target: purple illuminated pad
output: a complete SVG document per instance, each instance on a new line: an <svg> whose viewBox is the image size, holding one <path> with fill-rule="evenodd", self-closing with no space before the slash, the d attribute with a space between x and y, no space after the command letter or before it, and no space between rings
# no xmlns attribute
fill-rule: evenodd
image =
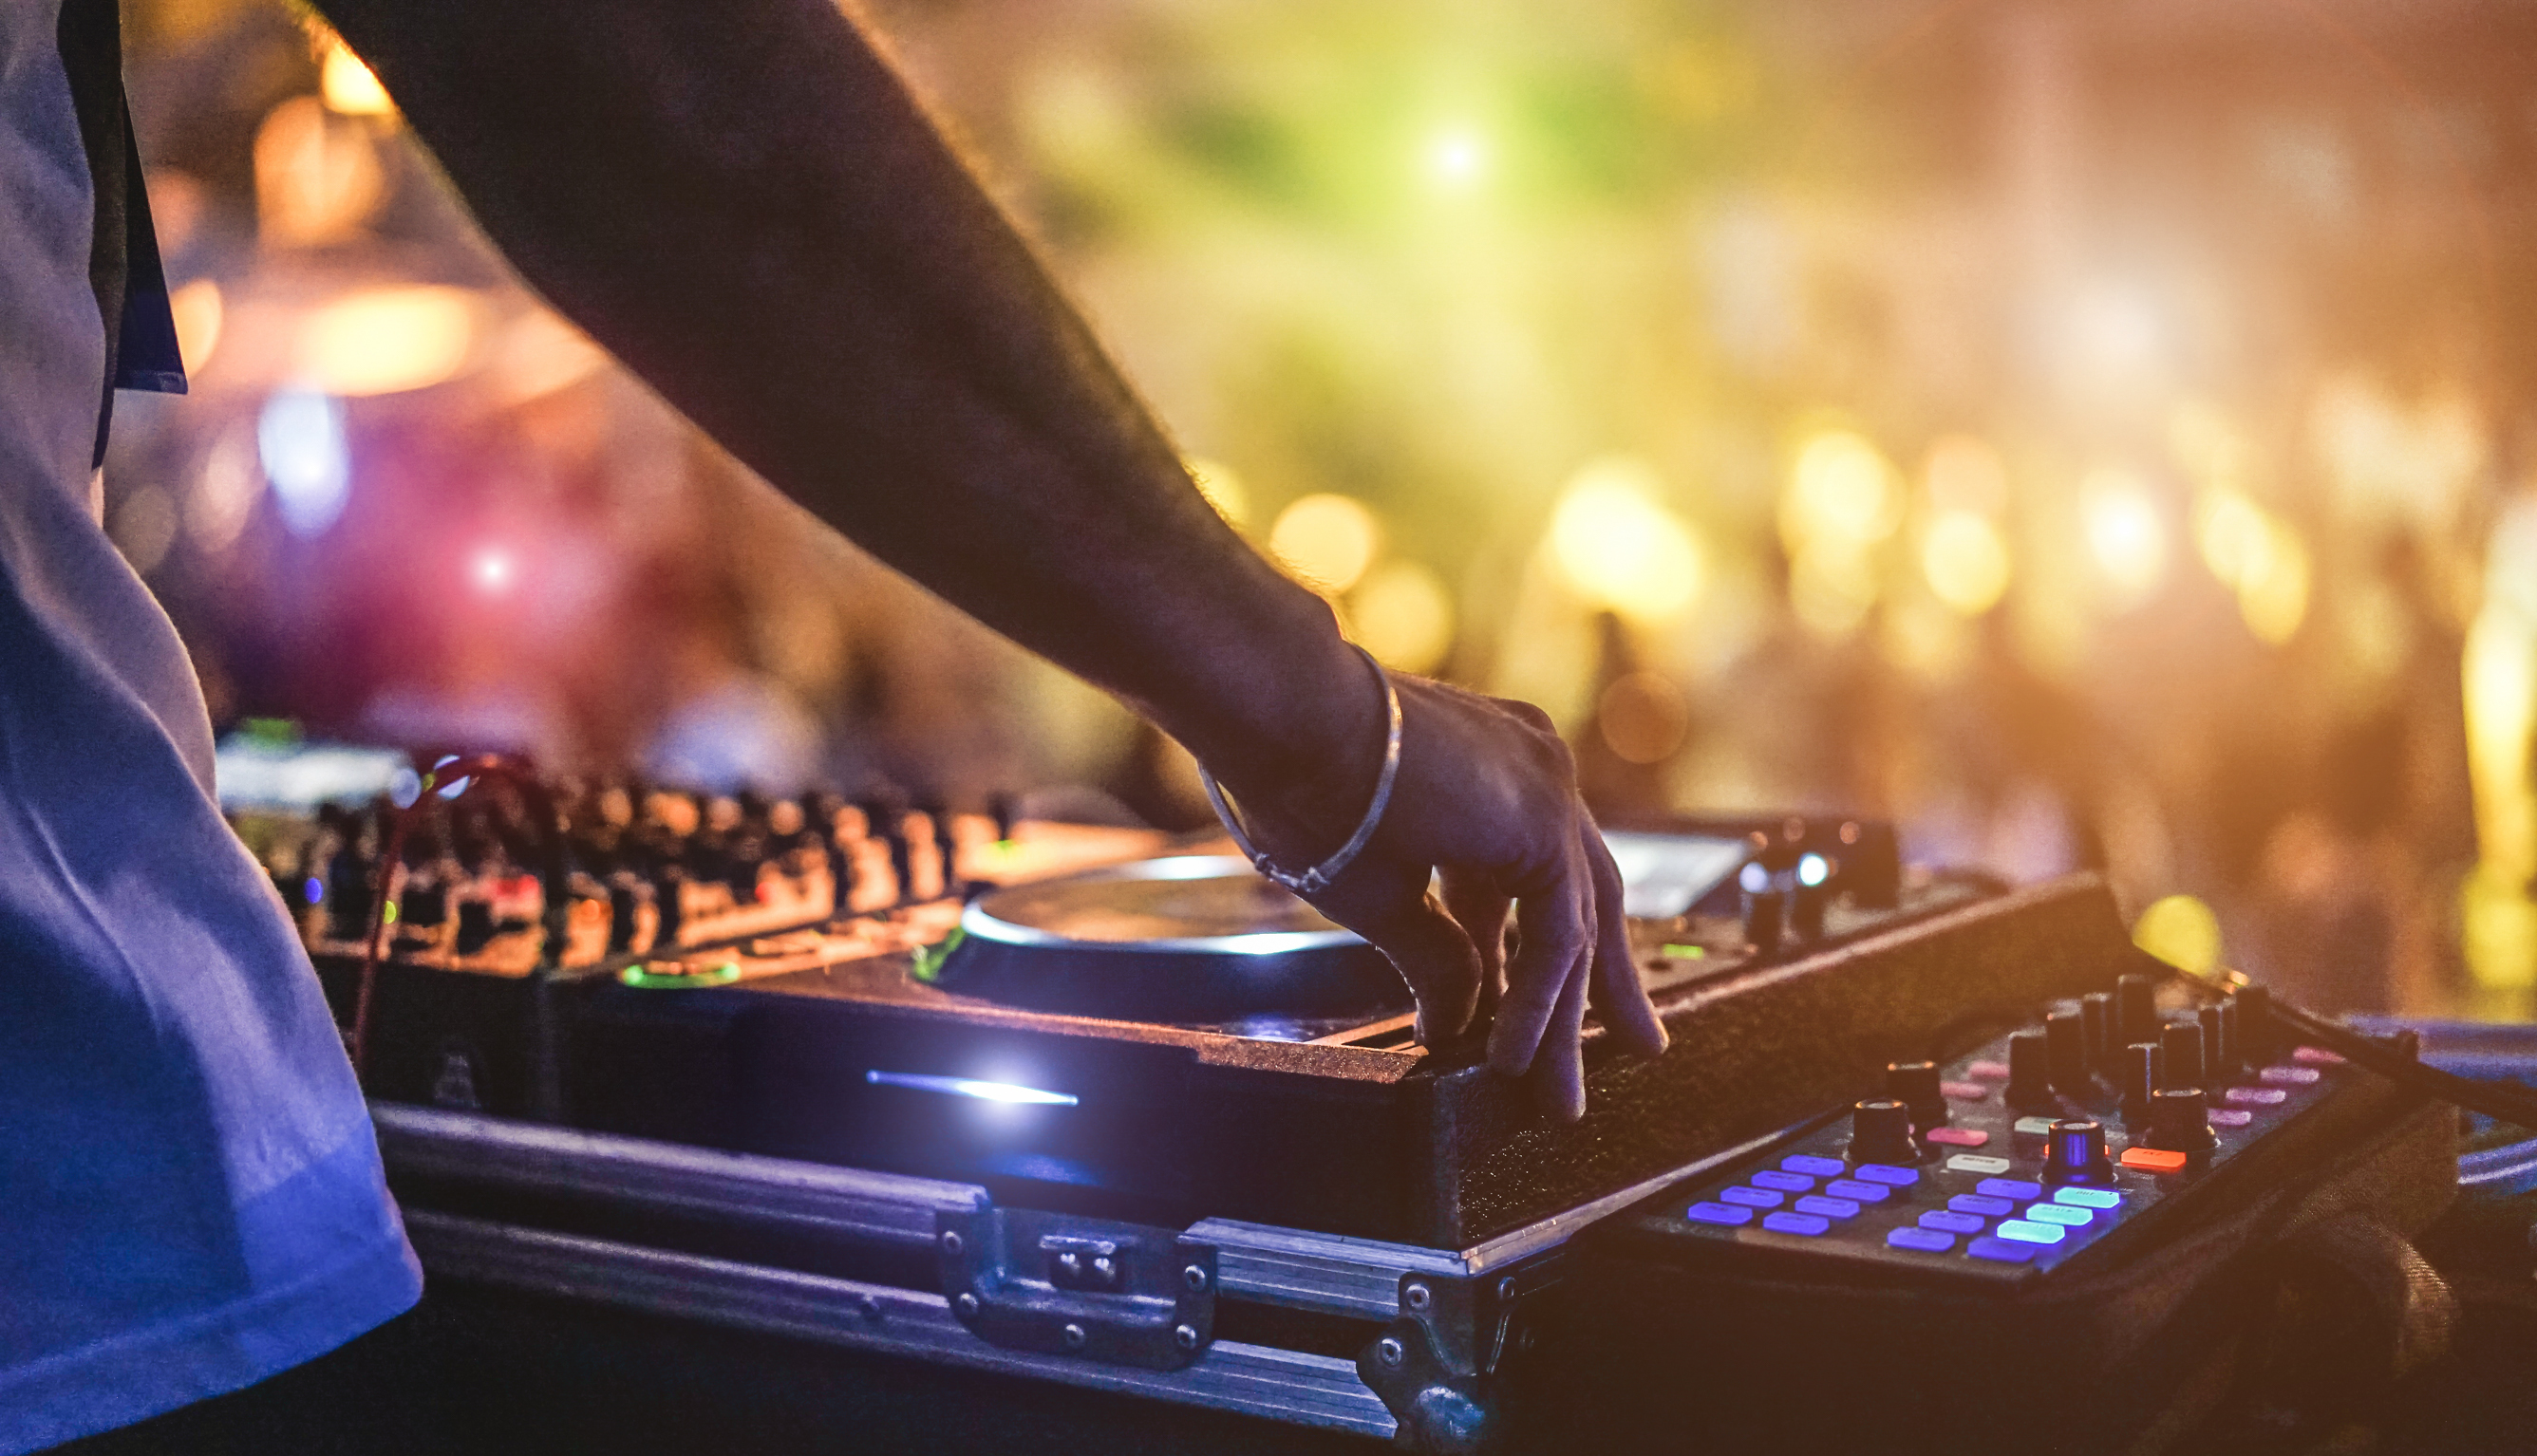
<svg viewBox="0 0 2537 1456"><path fill-rule="evenodd" d="M2276 1065L2262 1068L2258 1073L2258 1079L2267 1085L2283 1087L2312 1085L2320 1079L2321 1073L2313 1068L2295 1065Z"/></svg>
<svg viewBox="0 0 2537 1456"><path fill-rule="evenodd" d="M1950 1198L1948 1207L1955 1212L1987 1217L1999 1217L2009 1215L2015 1207L2010 1199L1977 1194L1959 1194Z"/></svg>
<svg viewBox="0 0 2537 1456"><path fill-rule="evenodd" d="M1993 1177L1984 1179L1978 1186L1978 1192L1986 1196L2029 1201L2042 1195L2042 1184L2036 1181Z"/></svg>
<svg viewBox="0 0 2537 1456"><path fill-rule="evenodd" d="M1864 1204L1883 1203L1890 1195L1892 1189L1880 1184L1840 1177L1826 1184L1824 1191L1833 1196Z"/></svg>
<svg viewBox="0 0 2537 1456"><path fill-rule="evenodd" d="M1836 1197L1809 1195L1797 1199L1792 1207L1798 1212L1836 1220L1846 1220L1857 1216L1862 1206L1856 1201Z"/></svg>
<svg viewBox="0 0 2537 1456"><path fill-rule="evenodd" d="M2223 1096L2227 1103L2241 1107L2273 1106L2285 1103L2288 1094L2281 1089L2239 1086L2227 1089Z"/></svg>
<svg viewBox="0 0 2537 1456"><path fill-rule="evenodd" d="M1729 1206L1722 1203L1704 1201L1691 1205L1685 1216L1691 1222L1730 1227L1742 1226L1751 1222L1754 1216L1750 1209Z"/></svg>
<svg viewBox="0 0 2537 1456"><path fill-rule="evenodd" d="M2215 1126L2232 1127L2245 1127L2252 1121L2252 1113L2244 1109L2220 1108L2207 1109L2207 1120Z"/></svg>
<svg viewBox="0 0 2537 1456"><path fill-rule="evenodd" d="M1955 1236L1945 1233L1914 1227L1895 1228L1888 1234L1886 1241L1889 1246L1922 1252L1946 1252L1954 1246Z"/></svg>
<svg viewBox="0 0 2537 1456"><path fill-rule="evenodd" d="M1997 1262L2022 1264L2030 1261L2042 1251L2040 1245L1988 1236L1975 1238L1969 1245L1967 1251L1971 1257Z"/></svg>
<svg viewBox="0 0 2537 1456"><path fill-rule="evenodd" d="M1919 1182L1921 1173L1916 1169L1878 1164L1860 1164L1855 1171L1855 1177L1860 1180L1900 1187L1915 1185Z"/></svg>
<svg viewBox="0 0 2537 1456"><path fill-rule="evenodd" d="M1769 1232L1806 1236L1818 1236L1827 1232L1831 1224L1826 1218L1791 1212L1777 1212L1766 1215L1762 1227Z"/></svg>
<svg viewBox="0 0 2537 1456"><path fill-rule="evenodd" d="M1969 1234L1982 1232L1984 1220L1976 1215L1945 1210L1932 1210L1920 1214L1917 1222L1921 1229L1951 1234Z"/></svg>
<svg viewBox="0 0 2537 1456"><path fill-rule="evenodd" d="M1770 1209L1780 1207L1785 1200L1785 1195L1779 1192L1743 1186L1730 1186L1720 1191L1718 1197L1722 1202L1752 1208Z"/></svg>
<svg viewBox="0 0 2537 1456"><path fill-rule="evenodd" d="M1776 1170L1760 1170L1749 1175L1753 1186L1785 1192L1801 1193L1811 1191L1817 1180L1812 1176Z"/></svg>
<svg viewBox="0 0 2537 1456"><path fill-rule="evenodd" d="M1846 1173L1846 1166L1840 1159L1800 1154L1786 1157L1781 1160L1780 1168L1787 1172L1820 1178L1839 1177Z"/></svg>

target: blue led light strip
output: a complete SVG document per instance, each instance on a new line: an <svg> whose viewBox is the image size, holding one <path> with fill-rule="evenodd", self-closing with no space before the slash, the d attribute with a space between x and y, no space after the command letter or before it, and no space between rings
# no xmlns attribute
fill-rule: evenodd
<svg viewBox="0 0 2537 1456"><path fill-rule="evenodd" d="M924 1074L890 1072L876 1069L866 1072L867 1083L1001 1103L1073 1107L1079 1104L1075 1095L1005 1083Z"/></svg>

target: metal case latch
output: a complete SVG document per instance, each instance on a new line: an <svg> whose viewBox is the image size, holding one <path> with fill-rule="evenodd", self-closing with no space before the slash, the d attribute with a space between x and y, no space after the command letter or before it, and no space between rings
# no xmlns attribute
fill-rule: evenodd
<svg viewBox="0 0 2537 1456"><path fill-rule="evenodd" d="M943 1287L956 1316L975 1334L997 1346L1151 1369L1178 1369L1194 1361L1211 1341L1216 1266L1214 1247L1166 1230L993 1206L937 1213L937 1248Z"/></svg>

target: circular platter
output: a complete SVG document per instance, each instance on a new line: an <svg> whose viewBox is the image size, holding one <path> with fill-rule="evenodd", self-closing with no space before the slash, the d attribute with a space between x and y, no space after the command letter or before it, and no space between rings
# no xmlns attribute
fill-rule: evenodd
<svg viewBox="0 0 2537 1456"><path fill-rule="evenodd" d="M970 905L931 979L943 989L1033 1010L1111 1018L1210 1025L1262 1017L1326 1018L1373 1017L1408 1008L1408 989L1380 952L1232 855L1181 855L1141 861L990 892Z"/></svg>

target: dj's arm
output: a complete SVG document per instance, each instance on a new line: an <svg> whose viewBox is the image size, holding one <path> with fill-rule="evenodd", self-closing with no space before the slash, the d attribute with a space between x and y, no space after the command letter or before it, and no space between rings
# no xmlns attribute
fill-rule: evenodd
<svg viewBox="0 0 2537 1456"><path fill-rule="evenodd" d="M1119 696L1192 749L1252 816L1265 848L1299 869L1344 841L1371 795L1385 732L1377 684L1323 603L1246 546L1193 488L1175 451L1023 243L908 93L872 38L823 0L323 0L326 15L374 69L492 238L532 285L739 458L827 523L962 609ZM1386 950L1416 990L1429 1037L1452 1037L1470 1021L1512 899L1523 935L1491 1036L1492 1063L1533 1076L1547 1106L1571 1117L1583 1107L1577 1040L1590 986L1611 1030L1643 1051L1663 1044L1629 960L1616 875L1576 794L1566 751L1536 712L1403 678L1404 751L1397 796L1373 845L1316 904ZM1427 895L1430 866L1444 868L1452 918Z"/></svg>

